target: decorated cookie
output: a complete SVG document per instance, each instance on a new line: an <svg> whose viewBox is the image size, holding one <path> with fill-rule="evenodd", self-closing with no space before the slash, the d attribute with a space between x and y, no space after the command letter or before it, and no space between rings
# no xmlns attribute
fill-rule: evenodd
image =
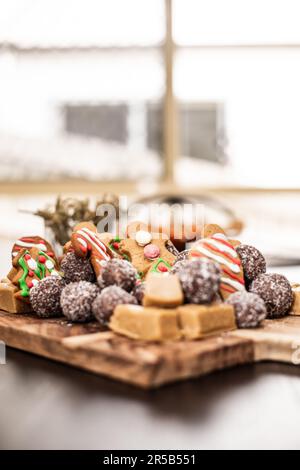
<svg viewBox="0 0 300 470"><path fill-rule="evenodd" d="M14 259L22 250L26 249L28 250L32 248L36 248L41 251L45 253L57 263L57 260L53 249L50 243L44 239L40 237L36 236L29 236L27 237L22 237L17 240L14 244L12 250L12 259Z"/></svg>
<svg viewBox="0 0 300 470"><path fill-rule="evenodd" d="M238 255L236 250L224 234L225 233L215 233L209 237L199 240L194 245L190 251L189 258L193 259L201 257L210 259L212 261L218 264L221 270L221 277L220 292L224 300L231 294L237 291L245 289L245 284L242 263Z"/></svg>
<svg viewBox="0 0 300 470"><path fill-rule="evenodd" d="M71 237L71 245L69 245L69 249L73 249L76 255L83 258L89 258L94 270L96 277L98 277L104 264L113 257L110 249L101 239L98 233L96 227L91 223L87 222L79 224L75 227L74 231Z"/></svg>
<svg viewBox="0 0 300 470"><path fill-rule="evenodd" d="M51 275L59 275L58 268L56 261L44 252L35 247L28 250L24 249L13 259L13 268L8 276L12 283L20 289L15 293L15 297L21 300L25 300L29 301L29 296L31 288L35 286L40 280Z"/></svg>
<svg viewBox="0 0 300 470"><path fill-rule="evenodd" d="M137 270L142 279L149 270L161 272L166 272L170 270L176 258L176 256L168 249L169 241L165 234L153 234L149 231L146 230L144 225L140 223L139 226L137 222L127 228L127 232L130 237L120 241L119 246L119 252L122 256L126 255L129 260Z"/></svg>

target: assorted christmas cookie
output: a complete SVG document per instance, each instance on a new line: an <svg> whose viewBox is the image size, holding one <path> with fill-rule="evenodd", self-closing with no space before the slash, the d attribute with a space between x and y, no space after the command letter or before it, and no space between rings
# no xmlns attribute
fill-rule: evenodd
<svg viewBox="0 0 300 470"><path fill-rule="evenodd" d="M236 329L236 324L234 312L232 306L223 303L221 304L201 305L191 304L185 305L177 308L179 323L183 337L190 339L197 339Z"/></svg>
<svg viewBox="0 0 300 470"><path fill-rule="evenodd" d="M176 256L170 250L170 242L164 234L152 233L146 229L145 225L141 223L136 222L129 225L127 229L128 238L121 240L119 244L119 253L123 256L125 255L137 270L141 278L144 278L146 274L149 270L153 271L164 272L168 272L176 260Z"/></svg>
<svg viewBox="0 0 300 470"><path fill-rule="evenodd" d="M180 305L184 302L184 297L179 278L175 275L165 275L157 273L148 273L145 284L145 290L143 300L143 306L155 306L159 307L172 308Z"/></svg>
<svg viewBox="0 0 300 470"><path fill-rule="evenodd" d="M50 243L44 239L40 237L36 236L25 236L27 237L22 237L17 240L14 244L12 250L12 260L19 255L21 251L25 249L30 250L31 248L35 248L43 252L57 263L58 261L55 255L55 253Z"/></svg>
<svg viewBox="0 0 300 470"><path fill-rule="evenodd" d="M63 314L69 321L74 322L85 322L89 321L93 319L92 306L93 302L98 294L99 293L99 289L96 284L93 284L86 281L80 281L68 284L62 291L60 301Z"/></svg>
<svg viewBox="0 0 300 470"><path fill-rule="evenodd" d="M213 233L210 237L201 239L196 242L189 253L189 259L205 258L209 259L220 266L221 274L220 292L223 299L226 299L231 294L237 291L244 290L245 286L242 263L236 250L224 234L225 233Z"/></svg>
<svg viewBox="0 0 300 470"><path fill-rule="evenodd" d="M279 318L285 316L290 311L293 301L293 293L290 284L284 275L272 273L270 274L265 273L260 275L254 279L249 288L250 292L254 293L262 298L266 306L268 318Z"/></svg>
<svg viewBox="0 0 300 470"><path fill-rule="evenodd" d="M93 303L92 307L93 313L96 319L103 325L107 325L113 312L117 305L124 304L137 304L137 301L135 297L120 287L115 285L113 285L103 289L100 294L98 294Z"/></svg>
<svg viewBox="0 0 300 470"><path fill-rule="evenodd" d="M136 283L137 277L137 272L131 263L125 260L119 259L111 259L103 266L100 277L99 281L102 288L112 285L116 285L129 292L133 289Z"/></svg>
<svg viewBox="0 0 300 470"><path fill-rule="evenodd" d="M176 273L178 277L187 303L200 304L206 304L211 303L219 290L221 278L219 266L206 258L199 258L188 261L190 262L183 261L181 267Z"/></svg>
<svg viewBox="0 0 300 470"><path fill-rule="evenodd" d="M77 256L75 252L71 251L65 254L61 262L60 268L64 278L67 283L83 281L94 282L96 281L96 277L92 266L89 259L84 258Z"/></svg>
<svg viewBox="0 0 300 470"><path fill-rule="evenodd" d="M62 315L62 311L60 301L62 291L65 286L65 281L59 276L49 276L51 277L46 277L31 288L30 293L30 300L32 308L38 317L44 318L57 317Z"/></svg>
<svg viewBox="0 0 300 470"><path fill-rule="evenodd" d="M7 279L0 282L0 310L13 314L17 313L22 314L33 312L30 304L16 298L15 295L17 291L18 293L18 288Z"/></svg>
<svg viewBox="0 0 300 470"><path fill-rule="evenodd" d="M72 249L78 257L87 258L89 259L93 267L96 277L100 275L102 268L106 261L110 260L113 256L110 249L101 239L99 235L95 226L91 223L86 222L77 225L74 229L74 231L71 237L71 244L68 245L68 250Z"/></svg>
<svg viewBox="0 0 300 470"><path fill-rule="evenodd" d="M235 313L236 320L238 328L254 328L258 326L267 316L267 311L266 306L264 302L261 297L256 294L245 291L239 291L229 296L225 303L232 305L234 309Z"/></svg>
<svg viewBox="0 0 300 470"><path fill-rule="evenodd" d="M289 312L290 315L300 316L300 284L292 284L293 302L291 308ZM0 285L1 287L1 283Z"/></svg>
<svg viewBox="0 0 300 470"><path fill-rule="evenodd" d="M144 307L137 305L119 304L115 309L112 316L111 315L109 326L111 330L117 333L128 337L132 339L146 341L166 341L177 340L181 338L181 332L178 323L178 315L176 309L170 309L155 307Z"/></svg>
<svg viewBox="0 0 300 470"><path fill-rule="evenodd" d="M264 257L258 249L250 245L241 244L236 247L236 250L242 263L244 276L247 285L257 277L257 276L266 272L266 261Z"/></svg>
<svg viewBox="0 0 300 470"><path fill-rule="evenodd" d="M24 248L13 260L13 268L9 273L8 277L13 284L20 289L15 293L15 297L21 300L29 300L30 289L35 286L38 282L46 277L53 275L59 275L58 267L55 260L42 251L35 247L28 250Z"/></svg>

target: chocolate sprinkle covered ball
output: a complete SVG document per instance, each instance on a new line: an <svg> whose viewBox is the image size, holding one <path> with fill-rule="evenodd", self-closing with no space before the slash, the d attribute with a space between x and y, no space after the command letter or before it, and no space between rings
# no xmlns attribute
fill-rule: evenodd
<svg viewBox="0 0 300 470"><path fill-rule="evenodd" d="M183 261L180 268L176 273L179 278L185 296L185 300L189 303L202 304L211 302L213 300L219 289L220 283L220 269L216 264L204 258L199 259L195 259L187 262Z"/></svg>
<svg viewBox="0 0 300 470"><path fill-rule="evenodd" d="M178 271L189 264L191 262L187 259L181 259L183 260L176 261L176 263L172 266L171 271L170 269L171 274L177 274Z"/></svg>
<svg viewBox="0 0 300 470"><path fill-rule="evenodd" d="M142 301L144 296L145 288L145 284L144 282L140 282L136 284L131 293L136 299L138 304L142 305Z"/></svg>
<svg viewBox="0 0 300 470"><path fill-rule="evenodd" d="M226 303L232 305L234 308L235 315L238 328L255 328L266 318L267 314L267 310L264 302L261 297L256 294L247 292L248 291L244 290L232 294L227 298Z"/></svg>
<svg viewBox="0 0 300 470"><path fill-rule="evenodd" d="M68 284L63 290L61 294L61 305L63 313L70 321L75 322L85 322L90 320L93 318L92 309L92 304L94 300L99 292L99 288L94 284L90 283L86 281L81 281Z"/></svg>
<svg viewBox="0 0 300 470"><path fill-rule="evenodd" d="M57 317L62 315L62 312L60 304L60 299L61 293L65 285L64 280L59 276L53 275L45 278L38 282L30 291L30 299L31 305L33 309L37 316L44 318Z"/></svg>
<svg viewBox="0 0 300 470"><path fill-rule="evenodd" d="M79 257L73 252L69 252L63 257L61 264L61 270L67 283L73 282L86 281L91 282L95 282L95 275L91 264L89 260L84 258Z"/></svg>
<svg viewBox="0 0 300 470"><path fill-rule="evenodd" d="M179 253L178 254L174 264L183 260L187 260L189 255L189 251L191 250L185 250Z"/></svg>
<svg viewBox="0 0 300 470"><path fill-rule="evenodd" d="M257 276L266 272L266 262L264 257L260 251L251 245L242 244L235 247L238 254L242 264L246 284L248 284L257 277Z"/></svg>
<svg viewBox="0 0 300 470"><path fill-rule="evenodd" d="M107 287L113 285L119 286L126 291L129 292L134 288L136 282L137 272L131 263L125 260L117 259L111 259L104 265L101 272L100 279L98 280L100 287Z"/></svg>
<svg viewBox="0 0 300 470"><path fill-rule="evenodd" d="M249 291L258 295L264 300L267 310L268 318L278 318L286 315L291 307L293 300L293 295L291 287L285 276L271 273L272 274L261 274L250 284Z"/></svg>
<svg viewBox="0 0 300 470"><path fill-rule="evenodd" d="M137 304L137 301L135 297L120 287L118 286L111 286L104 288L100 294L98 294L93 303L92 308L94 315L99 322L103 325L107 325L112 314L116 306L120 304Z"/></svg>

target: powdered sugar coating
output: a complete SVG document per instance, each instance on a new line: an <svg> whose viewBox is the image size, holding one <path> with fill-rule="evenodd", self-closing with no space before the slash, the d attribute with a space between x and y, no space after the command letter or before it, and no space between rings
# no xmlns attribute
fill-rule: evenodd
<svg viewBox="0 0 300 470"><path fill-rule="evenodd" d="M185 296L185 300L189 303L202 304L209 303L212 301L219 290L220 284L220 270L218 266L211 261L204 258L196 259L189 261L182 261L180 267L176 273L178 276Z"/></svg>
<svg viewBox="0 0 300 470"><path fill-rule="evenodd" d="M98 285L90 283L86 281L80 281L68 284L63 290L61 294L61 305L63 313L70 321L75 322L85 322L90 320L93 318L92 309L92 304L94 300L99 292Z"/></svg>
<svg viewBox="0 0 300 470"><path fill-rule="evenodd" d="M116 285L129 292L134 288L136 281L137 275L137 271L131 263L125 260L115 259L110 259L104 266L99 277L98 282L101 288L106 287L113 285Z"/></svg>
<svg viewBox="0 0 300 470"><path fill-rule="evenodd" d="M266 272L266 262L264 257L260 251L256 248L250 245L242 244L236 247L236 250L242 263L245 280L248 284L257 277L257 276Z"/></svg>
<svg viewBox="0 0 300 470"><path fill-rule="evenodd" d="M89 260L85 258L79 257L73 252L69 252L63 257L61 264L61 270L67 283L74 282L84 281L93 282L96 280L93 268Z"/></svg>
<svg viewBox="0 0 300 470"><path fill-rule="evenodd" d="M143 296L144 298L145 286L145 282L139 282L138 285L137 283L131 293L136 299L138 304L142 305Z"/></svg>
<svg viewBox="0 0 300 470"><path fill-rule="evenodd" d="M264 302L261 297L256 294L248 292L244 290L232 294L227 298L226 302L234 307L235 315L238 328L255 328L266 318L267 314L267 310Z"/></svg>
<svg viewBox="0 0 300 470"><path fill-rule="evenodd" d="M65 286L64 280L59 276L49 276L36 283L30 291L30 299L31 305L33 309L37 316L44 318L57 317L62 315L62 312L60 304L60 298L62 290Z"/></svg>
<svg viewBox="0 0 300 470"><path fill-rule="evenodd" d="M116 285L104 288L101 293L99 293L93 302L92 309L94 315L99 322L103 325L107 325L114 310L117 305L122 304L137 304L137 301L135 297L123 289Z"/></svg>
<svg viewBox="0 0 300 470"><path fill-rule="evenodd" d="M284 275L272 273L270 274L261 274L250 284L249 291L258 295L264 300L267 310L268 318L278 318L286 315L292 306L293 298L292 290L289 282Z"/></svg>
<svg viewBox="0 0 300 470"><path fill-rule="evenodd" d="M187 260L188 259L190 250L185 250L177 254L177 257L174 264L175 264L183 260Z"/></svg>

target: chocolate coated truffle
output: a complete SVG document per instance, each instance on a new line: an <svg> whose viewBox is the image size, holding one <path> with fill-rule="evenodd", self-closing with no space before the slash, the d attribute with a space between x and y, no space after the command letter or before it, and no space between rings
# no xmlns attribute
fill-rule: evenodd
<svg viewBox="0 0 300 470"><path fill-rule="evenodd" d="M257 277L257 276L266 272L266 262L264 257L260 251L251 245L242 244L235 247L238 254L242 264L246 284L248 284Z"/></svg>
<svg viewBox="0 0 300 470"><path fill-rule="evenodd" d="M59 276L53 275L45 278L38 282L30 291L30 299L31 305L33 309L37 316L44 318L57 317L62 315L62 312L60 304L60 299L61 293L65 285L64 280Z"/></svg>
<svg viewBox="0 0 300 470"><path fill-rule="evenodd" d="M142 305L142 301L144 296L145 286L145 282L140 282L136 284L131 293L136 299L138 304Z"/></svg>
<svg viewBox="0 0 300 470"><path fill-rule="evenodd" d="M61 264L61 270L67 283L73 282L86 281L91 282L95 282L96 278L91 264L89 260L85 258L78 257L74 252L69 252L63 257Z"/></svg>
<svg viewBox="0 0 300 470"><path fill-rule="evenodd" d="M204 258L187 261L182 261L180 268L176 273L179 278L184 293L185 299L188 303L202 304L211 302L213 300L219 289L220 283L220 269L216 264Z"/></svg>
<svg viewBox="0 0 300 470"><path fill-rule="evenodd" d="M268 318L278 318L287 314L291 307L293 300L293 293L289 282L284 275L270 273L272 274L261 274L250 284L249 291L258 295L264 300L267 310Z"/></svg>
<svg viewBox="0 0 300 470"><path fill-rule="evenodd" d="M261 297L256 294L247 292L246 290L242 290L244 291L239 291L232 294L227 298L226 302L234 307L236 321L238 328L255 328L266 318L267 314L267 310L264 302Z"/></svg>
<svg viewBox="0 0 300 470"><path fill-rule="evenodd" d="M94 315L99 322L103 325L107 325L112 314L116 306L120 304L137 304L137 301L135 297L120 287L118 286L109 286L105 288L98 294L93 303L92 308Z"/></svg>
<svg viewBox="0 0 300 470"><path fill-rule="evenodd" d="M86 281L80 281L68 284L63 290L61 294L61 305L63 314L72 322L85 322L90 320L93 318L92 309L92 304L94 300L99 292L98 285L90 283Z"/></svg>
<svg viewBox="0 0 300 470"><path fill-rule="evenodd" d="M183 251L178 253L176 258L175 263L179 262L183 260L187 260L189 255L189 251L191 250L185 250Z"/></svg>
<svg viewBox="0 0 300 470"><path fill-rule="evenodd" d="M98 280L100 287L107 287L112 285L116 285L129 292L134 288L136 281L137 276L137 272L131 263L125 260L117 259L110 259L103 267L99 280Z"/></svg>

